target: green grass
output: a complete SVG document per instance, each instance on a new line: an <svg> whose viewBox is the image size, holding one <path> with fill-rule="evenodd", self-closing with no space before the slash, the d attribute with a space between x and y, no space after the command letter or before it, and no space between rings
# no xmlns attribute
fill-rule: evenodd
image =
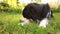
<svg viewBox="0 0 60 34"><path fill-rule="evenodd" d="M22 26L17 24L20 22L20 17L21 19L22 15L18 13L12 13L0 12L0 34L51 34L49 33L54 34L58 34L60 30L60 13L58 12L54 13L54 19L52 19L50 20L50 24L48 24L46 28L42 27L38 27L38 24L37 24L33 22L29 24Z"/></svg>

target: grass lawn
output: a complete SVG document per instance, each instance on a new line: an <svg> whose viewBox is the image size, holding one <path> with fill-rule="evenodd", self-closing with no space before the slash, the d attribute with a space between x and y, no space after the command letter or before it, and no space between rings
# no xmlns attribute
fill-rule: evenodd
<svg viewBox="0 0 60 34"><path fill-rule="evenodd" d="M12 13L0 12L0 34L59 34L60 28L60 12L58 12L54 13L54 19L51 19L49 23L51 24L48 24L46 28L40 27L37 26L39 25L33 22L28 25L29 24L22 26L17 24L21 21L19 21L22 15L17 13Z"/></svg>

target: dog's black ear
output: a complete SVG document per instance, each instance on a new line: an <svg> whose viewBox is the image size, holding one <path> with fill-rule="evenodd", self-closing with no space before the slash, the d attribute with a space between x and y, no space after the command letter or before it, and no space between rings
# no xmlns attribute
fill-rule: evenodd
<svg viewBox="0 0 60 34"><path fill-rule="evenodd" d="M48 10L50 9L50 7L48 3L45 5Z"/></svg>
<svg viewBox="0 0 60 34"><path fill-rule="evenodd" d="M44 3L43 8L45 11L50 10L50 7L48 3L46 4L45 5Z"/></svg>

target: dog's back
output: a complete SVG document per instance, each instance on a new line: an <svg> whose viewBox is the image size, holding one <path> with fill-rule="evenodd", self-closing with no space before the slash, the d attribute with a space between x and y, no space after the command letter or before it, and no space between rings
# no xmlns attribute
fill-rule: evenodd
<svg viewBox="0 0 60 34"><path fill-rule="evenodd" d="M36 21L37 19L40 20L41 20L46 17L47 14L50 10L50 6L47 4L39 4L35 3L31 3L26 6L25 7L23 11L23 17L28 18L26 19L31 19Z"/></svg>

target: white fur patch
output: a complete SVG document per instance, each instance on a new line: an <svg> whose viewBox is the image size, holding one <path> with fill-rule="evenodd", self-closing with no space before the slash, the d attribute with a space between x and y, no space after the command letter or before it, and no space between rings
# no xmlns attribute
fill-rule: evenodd
<svg viewBox="0 0 60 34"><path fill-rule="evenodd" d="M22 26L29 23L29 20L25 18L20 19L24 22L17 24L20 25L21 23Z"/></svg>
<svg viewBox="0 0 60 34"><path fill-rule="evenodd" d="M41 20L39 26L46 27L46 26L48 23L48 19L47 18L43 18L45 19Z"/></svg>
<svg viewBox="0 0 60 34"><path fill-rule="evenodd" d="M22 26L26 24L29 24L29 22L25 22L21 23L17 24L20 25L21 24Z"/></svg>
<svg viewBox="0 0 60 34"><path fill-rule="evenodd" d="M23 26L25 24L29 24L29 20L25 20L23 23L19 23Z"/></svg>
<svg viewBox="0 0 60 34"><path fill-rule="evenodd" d="M50 12L48 12L46 17L49 17L50 19L51 15L51 9Z"/></svg>

